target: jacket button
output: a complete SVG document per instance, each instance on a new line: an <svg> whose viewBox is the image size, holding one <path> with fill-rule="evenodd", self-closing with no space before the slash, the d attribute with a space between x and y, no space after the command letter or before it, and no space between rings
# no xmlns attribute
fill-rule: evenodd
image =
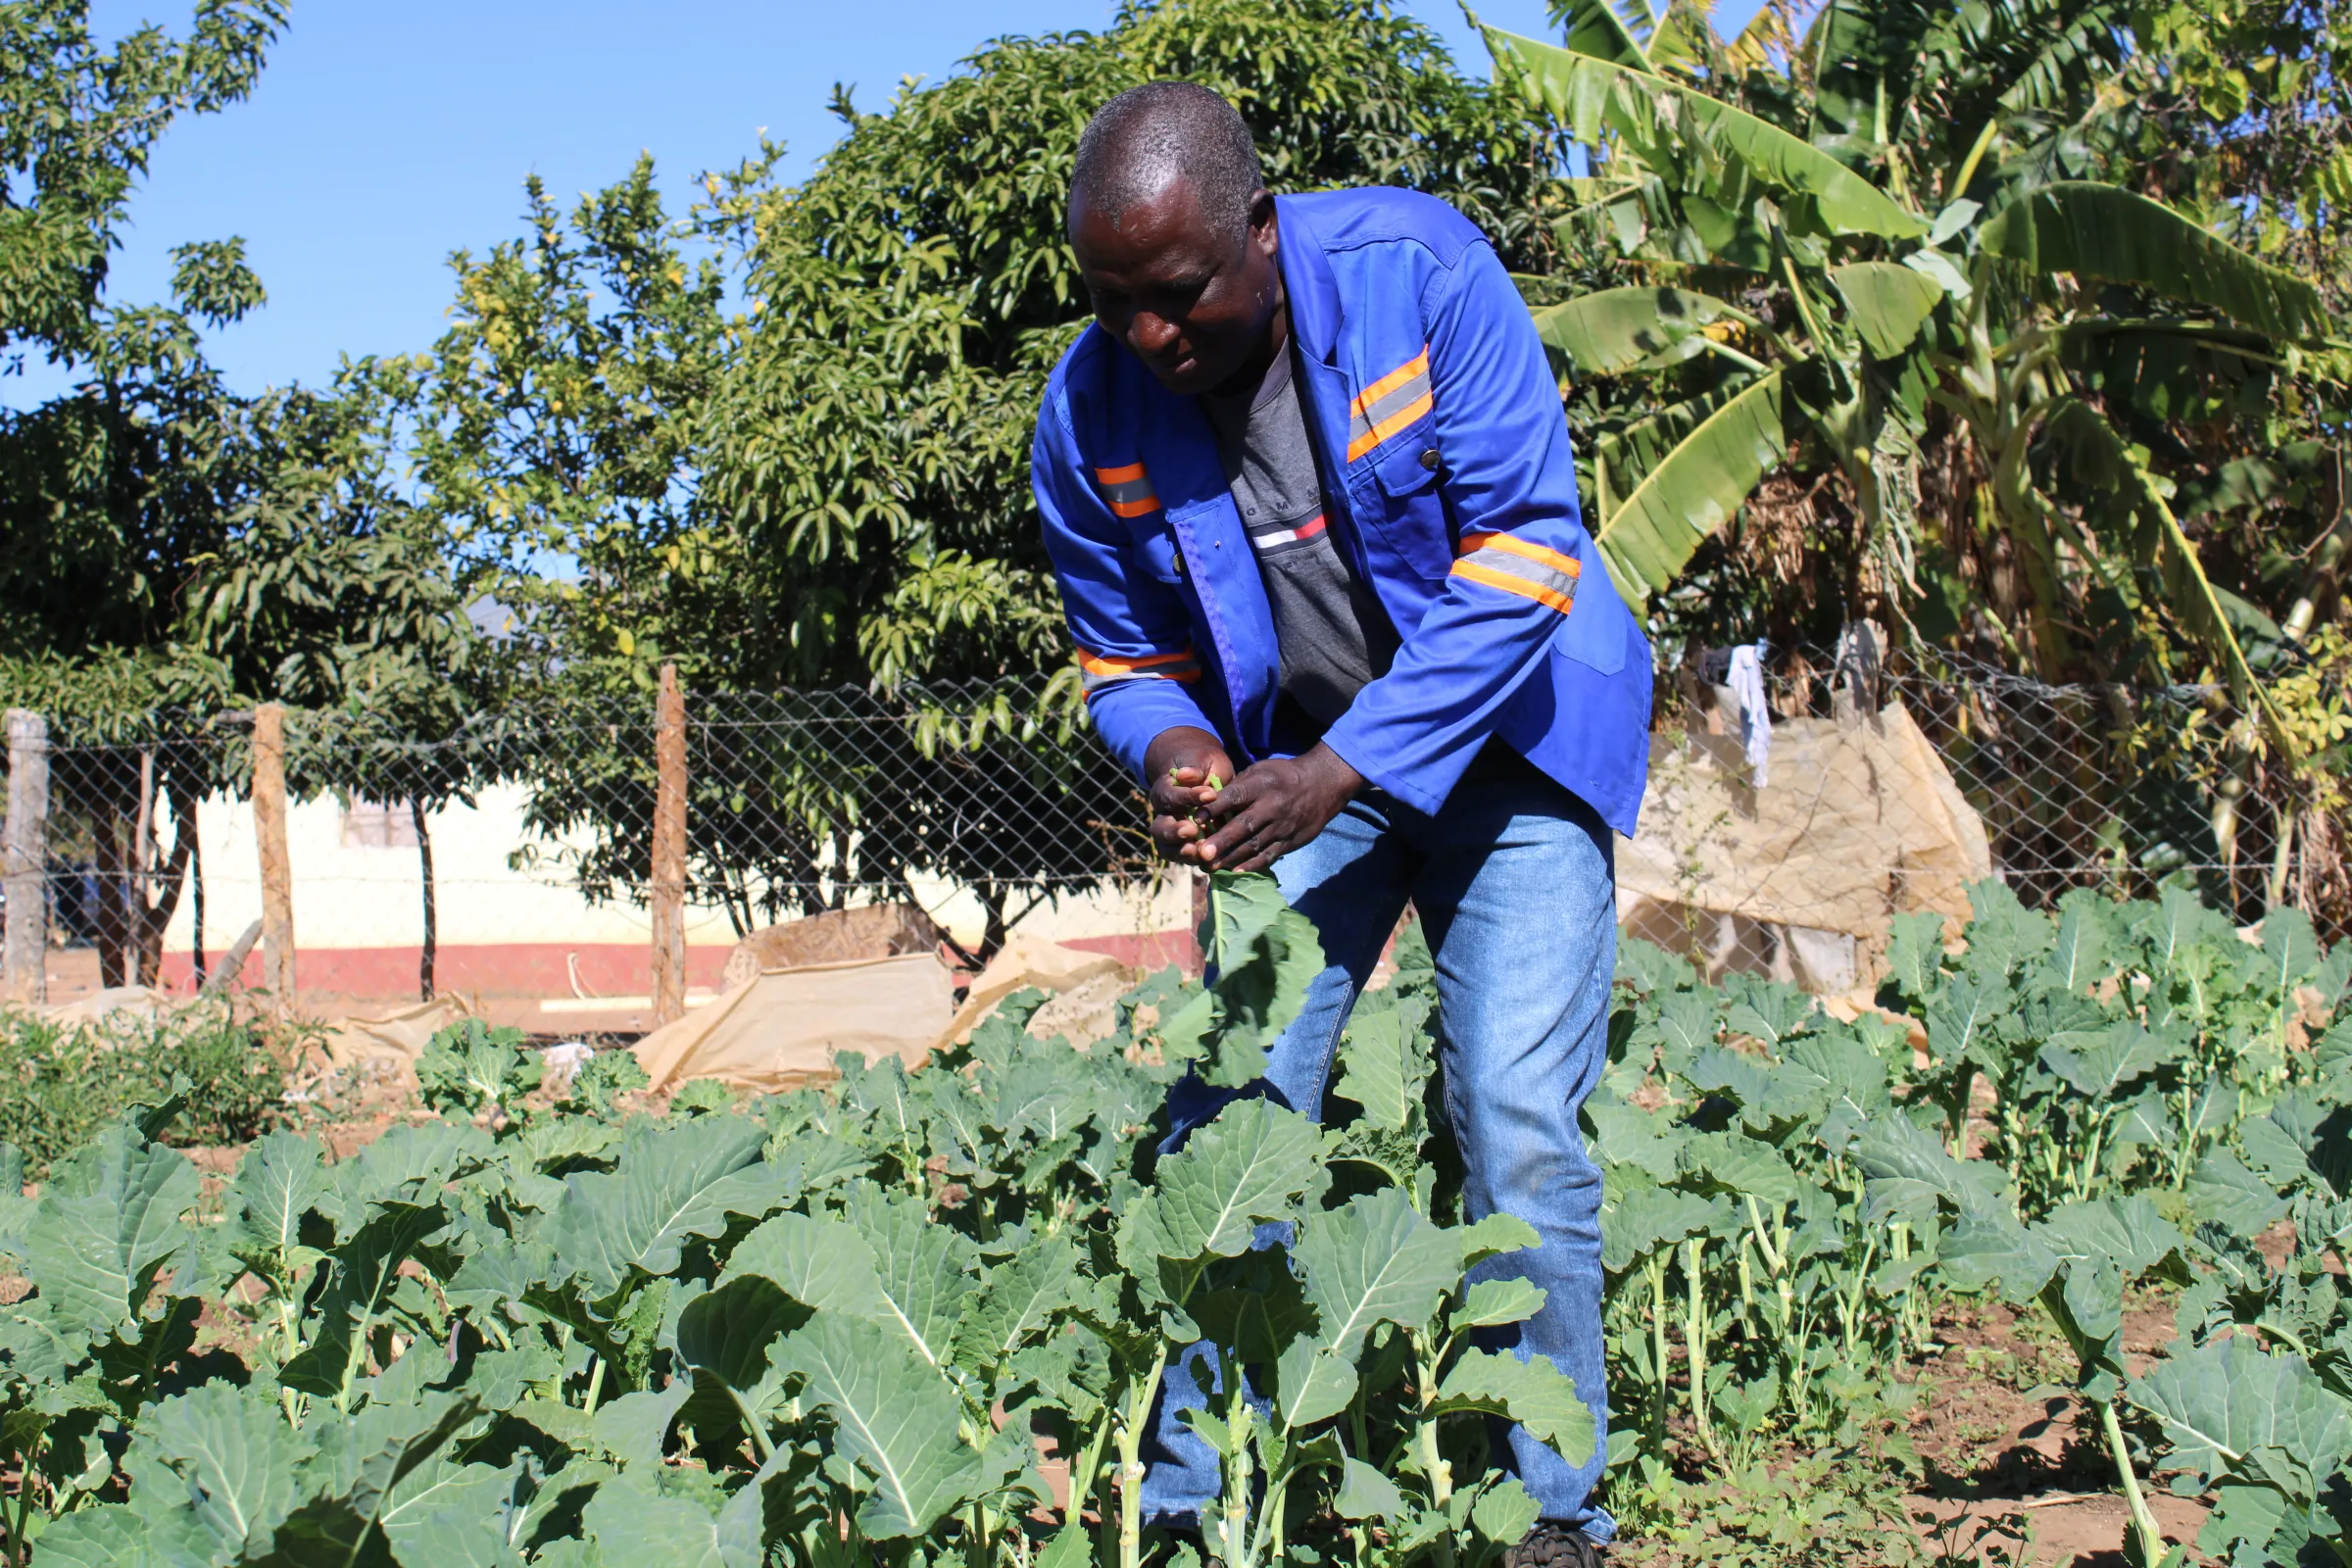
<svg viewBox="0 0 2352 1568"><path fill-rule="evenodd" d="M1438 450L1434 448L1428 448L1421 453L1419 461L1421 466L1427 470L1434 471L1440 467L1441 459Z"/></svg>

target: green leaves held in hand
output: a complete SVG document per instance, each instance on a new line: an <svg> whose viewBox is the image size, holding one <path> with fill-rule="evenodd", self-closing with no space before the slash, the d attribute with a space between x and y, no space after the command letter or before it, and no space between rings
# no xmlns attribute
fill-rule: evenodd
<svg viewBox="0 0 2352 1568"><path fill-rule="evenodd" d="M1289 906L1271 873L1217 872L1211 875L1209 915L1202 946L1215 978L1160 1024L1160 1036L1171 1058L1192 1061L1204 1081L1216 1087L1242 1088L1264 1073L1266 1050L1303 1008L1307 986L1324 968L1324 956L1311 922Z"/></svg>

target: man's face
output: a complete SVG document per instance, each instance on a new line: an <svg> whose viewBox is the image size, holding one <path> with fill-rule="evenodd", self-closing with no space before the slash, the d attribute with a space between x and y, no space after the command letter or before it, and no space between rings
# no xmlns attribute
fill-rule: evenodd
<svg viewBox="0 0 2352 1568"><path fill-rule="evenodd" d="M1073 210L1072 231L1077 261L1099 323L1139 358L1170 391L1190 395L1218 389L1264 355L1283 297L1277 262L1278 238L1272 198L1260 192L1246 231L1204 219L1190 181L1178 179L1150 200L1130 206L1117 220L1081 202Z"/></svg>

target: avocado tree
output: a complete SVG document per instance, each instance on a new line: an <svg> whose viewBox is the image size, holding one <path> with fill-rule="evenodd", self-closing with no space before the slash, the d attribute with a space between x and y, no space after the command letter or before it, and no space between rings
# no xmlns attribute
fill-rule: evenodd
<svg viewBox="0 0 2352 1568"><path fill-rule="evenodd" d="M213 748L166 745L154 699L217 692L218 668L184 659L173 643L180 597L257 482L243 431L244 405L226 389L201 351L200 328L233 321L262 302L263 290L234 238L179 246L169 302L128 306L108 297L109 273L132 194L159 139L179 116L213 113L245 97L285 16L282 0L200 0L184 36L142 25L106 48L92 37L87 0L31 0L0 9L0 374L37 356L66 374L68 390L34 406L0 410L0 682L12 705L41 706L58 718L57 736L114 742L60 783L59 839L100 877L96 933L106 984L153 980L168 925L194 858L193 806L212 782Z"/></svg>

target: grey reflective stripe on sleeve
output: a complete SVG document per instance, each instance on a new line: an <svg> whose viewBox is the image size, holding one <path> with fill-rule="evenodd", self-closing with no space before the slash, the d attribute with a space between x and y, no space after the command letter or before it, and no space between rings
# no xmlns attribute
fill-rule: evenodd
<svg viewBox="0 0 2352 1568"><path fill-rule="evenodd" d="M1457 566L1467 564L1510 575L1566 600L1574 601L1579 578L1540 562L1498 549L1489 547L1476 550L1458 560Z"/></svg>
<svg viewBox="0 0 2352 1568"><path fill-rule="evenodd" d="M1156 498L1142 463L1136 463L1119 467L1095 469L1095 477L1102 488L1107 505L1114 514L1124 518L1131 518L1158 509Z"/></svg>
<svg viewBox="0 0 2352 1568"><path fill-rule="evenodd" d="M1425 353L1409 366L1413 373L1399 383L1382 390L1368 402L1360 397L1351 413L1348 457L1351 462L1416 419L1432 397L1432 385Z"/></svg>

